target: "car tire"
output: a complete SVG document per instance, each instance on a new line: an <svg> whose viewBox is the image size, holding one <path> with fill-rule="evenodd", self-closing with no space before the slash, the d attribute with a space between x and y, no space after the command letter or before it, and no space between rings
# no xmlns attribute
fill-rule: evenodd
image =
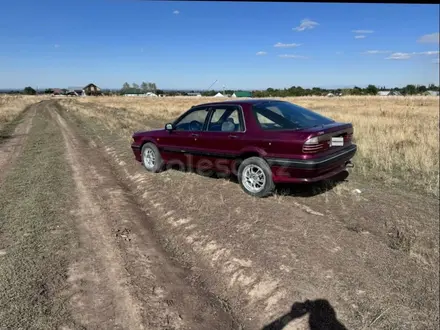
<svg viewBox="0 0 440 330"><path fill-rule="evenodd" d="M272 178L272 172L267 162L263 159L259 157L251 157L243 160L240 164L238 170L238 180L241 187L246 193L252 196L261 198L266 197L272 194L275 188L275 185ZM254 180L249 175L253 173L259 175L259 181L258 179L256 185ZM253 186L256 189L252 189Z"/></svg>
<svg viewBox="0 0 440 330"><path fill-rule="evenodd" d="M147 171L151 172L156 173L160 172L163 168L163 166L164 162L158 149L153 143L148 142L143 145L141 151L141 159L142 164L146 169ZM151 159L152 154L154 158L154 160L153 160L149 162L148 163L147 158Z"/></svg>

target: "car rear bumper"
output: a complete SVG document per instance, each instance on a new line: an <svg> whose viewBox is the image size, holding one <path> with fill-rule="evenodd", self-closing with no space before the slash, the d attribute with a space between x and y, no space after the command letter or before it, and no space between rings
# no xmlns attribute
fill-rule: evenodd
<svg viewBox="0 0 440 330"><path fill-rule="evenodd" d="M315 159L308 160L298 159L276 158L266 158L266 160L270 166L287 167L297 169L312 170L316 170L329 168L336 164L340 164L351 159L355 155L358 147L354 144L349 147L334 154L331 154L327 156Z"/></svg>
<svg viewBox="0 0 440 330"><path fill-rule="evenodd" d="M345 164L334 167L327 171L319 173L313 172L315 173L309 173L303 174L298 172L291 169L284 172L276 171L273 175L273 181L276 183L312 183L327 180L335 177L342 172L347 170L347 166Z"/></svg>
<svg viewBox="0 0 440 330"><path fill-rule="evenodd" d="M340 152L323 157L311 160L291 159L268 158L266 159L272 169L273 179L276 182L292 182L315 182L325 180L332 177L345 170L350 161L356 153L357 149L357 145L353 145L348 148L340 151Z"/></svg>

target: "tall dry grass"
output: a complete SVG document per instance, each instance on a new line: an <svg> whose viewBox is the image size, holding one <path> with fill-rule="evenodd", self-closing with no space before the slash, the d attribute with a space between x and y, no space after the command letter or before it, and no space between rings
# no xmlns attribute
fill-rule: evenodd
<svg viewBox="0 0 440 330"><path fill-rule="evenodd" d="M410 188L417 187L437 196L439 189L439 98L430 96L398 97L358 96L349 96L340 98L312 97L285 98L285 100L301 105L338 121L354 123L355 141L358 145L359 149L355 159L355 171L367 178L374 178L386 182L405 182ZM61 101L68 107L78 111L83 115L96 118L110 129L124 135L129 139L133 131L160 127L194 105L220 99L210 98L186 98L182 97L156 98L106 97L88 97Z"/></svg>
<svg viewBox="0 0 440 330"><path fill-rule="evenodd" d="M4 95L0 94L0 131L8 123L15 119L21 111L22 111L28 106L32 104L40 101L48 97L44 96L32 96L10 95Z"/></svg>

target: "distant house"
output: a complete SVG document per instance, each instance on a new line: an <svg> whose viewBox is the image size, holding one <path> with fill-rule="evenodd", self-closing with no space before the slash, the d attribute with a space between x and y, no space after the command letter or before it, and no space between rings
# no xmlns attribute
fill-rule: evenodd
<svg viewBox="0 0 440 330"><path fill-rule="evenodd" d="M333 97L336 96L332 93L329 93L325 96L329 97Z"/></svg>
<svg viewBox="0 0 440 330"><path fill-rule="evenodd" d="M99 87L92 83L89 84L83 88L81 88L83 89L86 95L100 95L101 93L101 89Z"/></svg>
<svg viewBox="0 0 440 330"><path fill-rule="evenodd" d="M71 96L86 96L86 94L83 88L79 87L69 87L66 95Z"/></svg>
<svg viewBox="0 0 440 330"><path fill-rule="evenodd" d="M54 88L53 90L52 88L52 96L62 95L64 94L62 89L58 88Z"/></svg>
<svg viewBox="0 0 440 330"><path fill-rule="evenodd" d="M247 97L251 98L252 96L252 92L248 91L239 91L235 92L232 96L234 98Z"/></svg>
<svg viewBox="0 0 440 330"><path fill-rule="evenodd" d="M219 92L219 94L218 92L215 96L214 94L214 97L224 97L224 95Z"/></svg>
<svg viewBox="0 0 440 330"><path fill-rule="evenodd" d="M398 91L394 91L393 90L389 91L379 91L377 95L382 96L399 96L403 95Z"/></svg>
<svg viewBox="0 0 440 330"><path fill-rule="evenodd" d="M427 92L423 93L423 95L428 96L439 96L439 91L425 91Z"/></svg>
<svg viewBox="0 0 440 330"><path fill-rule="evenodd" d="M188 91L187 96L190 96L201 97L201 93L195 92L189 92Z"/></svg>

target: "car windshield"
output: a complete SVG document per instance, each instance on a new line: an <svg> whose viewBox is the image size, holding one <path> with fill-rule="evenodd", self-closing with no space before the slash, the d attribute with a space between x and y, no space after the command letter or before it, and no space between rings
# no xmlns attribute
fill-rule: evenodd
<svg viewBox="0 0 440 330"><path fill-rule="evenodd" d="M312 111L297 105L287 102L278 101L274 102L267 102L259 104L253 106L253 111L256 117L257 121L264 130L284 130L282 129L298 130L333 123L334 121L324 116L318 114Z"/></svg>

